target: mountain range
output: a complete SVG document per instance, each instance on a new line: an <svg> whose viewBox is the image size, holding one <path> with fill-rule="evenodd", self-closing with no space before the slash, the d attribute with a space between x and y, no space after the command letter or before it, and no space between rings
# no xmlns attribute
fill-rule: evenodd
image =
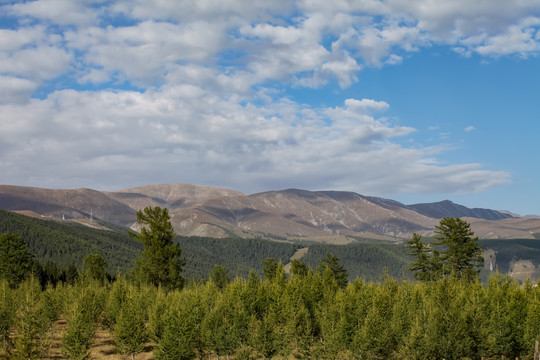
<svg viewBox="0 0 540 360"><path fill-rule="evenodd" d="M111 192L107 192L90 189L48 189L7 185L0 185L0 208L36 217L79 222L96 226L98 221L136 228L136 211L148 206L168 207L175 230L179 235L189 236L263 238L278 240L299 239L338 244L344 244L363 238L393 241L410 237L413 232L428 236L433 234L434 228L442 217L460 217L471 223L472 230L481 238L490 239L502 238L507 239L515 238L530 239L538 237L540 233L540 218L522 218L505 211L475 208L471 209L447 200L434 203L406 205L393 200L361 195L353 192L331 191L311 191L296 189L263 192L249 195L237 191L215 187L189 184L167 184L146 186Z"/></svg>

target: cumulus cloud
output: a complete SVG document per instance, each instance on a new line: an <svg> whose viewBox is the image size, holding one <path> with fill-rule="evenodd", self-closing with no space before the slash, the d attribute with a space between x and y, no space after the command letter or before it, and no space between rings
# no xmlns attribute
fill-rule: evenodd
<svg viewBox="0 0 540 360"><path fill-rule="evenodd" d="M425 161L434 154L432 149L413 149L394 144L389 140L412 133L413 128L390 125L384 118L375 118L373 113L388 110L388 103L366 99L347 99L343 106L331 108L314 108L288 101L277 102L263 107L252 104L236 104L199 88L173 88L162 92L103 91L97 92L57 91L44 100L35 100L23 106L0 106L1 113L16 120L15 125L2 124L0 140L3 146L0 162L12 172L3 175L4 181L11 182L22 179L38 181L41 186L68 186L75 183L83 186L118 188L145 183L184 181L198 183L210 183L250 191L261 191L278 185L346 189L356 186L370 193L391 194L415 190L430 191L453 190L480 190L508 181L505 173L481 170L479 165L464 165L442 166ZM106 185L100 182L108 178Z"/></svg>
<svg viewBox="0 0 540 360"><path fill-rule="evenodd" d="M381 116L391 106L382 99L344 99L341 106L321 106L301 104L288 99L282 88L305 87L319 88L333 83L344 89L357 81L363 68L400 64L411 53L434 44L448 45L467 56L475 52L483 56L532 55L539 53L540 6L537 1L465 1L421 0L414 3L405 0L333 1L206 1L138 0L102 1L39 0L0 5L0 12L16 25L0 31L0 113L11 122L0 122L0 161L3 171L2 182L33 184L43 186L88 186L114 188L147 183L177 181L214 184L253 191L282 186L347 189L386 194L405 192L479 191L509 181L508 173L483 170L479 164L443 165L431 160L438 155L432 148L401 146L398 140L411 135L416 129ZM31 97L41 90L41 100Z"/></svg>

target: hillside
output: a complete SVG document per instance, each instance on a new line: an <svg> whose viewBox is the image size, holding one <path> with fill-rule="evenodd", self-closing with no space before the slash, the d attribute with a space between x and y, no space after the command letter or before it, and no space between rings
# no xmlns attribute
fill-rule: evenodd
<svg viewBox="0 0 540 360"><path fill-rule="evenodd" d="M100 230L69 221L60 222L33 218L6 211L0 209L0 233L11 233L19 235L29 246L30 251L35 254L38 260L42 263L50 261L62 266L67 266L73 264L80 267L85 256L91 253L98 253L108 262L108 273L124 272L129 270L134 264L134 260L138 255L138 251L142 249L142 244L127 235L127 231Z"/></svg>
<svg viewBox="0 0 540 360"><path fill-rule="evenodd" d="M0 208L32 215L36 217L84 221L89 220L103 221L136 229L136 211L147 206L167 207L172 217L171 221L177 233L184 236L192 236L222 238L233 237L284 240L308 240L338 244L352 243L359 238L368 238L395 241L410 237L413 232L430 235L441 217L469 217L473 230L482 238L534 238L535 233L540 233L540 218L516 218L510 213L487 209L470 209L449 201L427 204L406 205L393 200L362 195L352 192L330 191L311 191L296 189L271 191L248 195L233 190L190 184L165 184L145 186L111 192L102 192L90 189L56 190L27 187L0 185Z"/></svg>
<svg viewBox="0 0 540 360"><path fill-rule="evenodd" d="M359 277L369 281L381 279L385 272L398 279L411 278L411 274L407 270L410 260L407 249L403 243L391 243L365 239L355 241L347 245L336 245L311 242L279 242L260 239L189 237L178 236L177 240L181 247L186 264L184 274L187 278L200 279L206 278L213 266L218 265L226 267L231 277L246 277L252 268L261 274L263 259L272 257L286 265L299 248L304 248L303 256L299 259L314 269L328 253L337 254L352 280ZM41 263L52 261L63 266L73 264L80 267L85 256L91 253L100 253L109 265L107 270L111 273L126 272L132 268L142 246L138 241L127 235L129 229L109 224L92 222L103 229L96 229L70 221L57 221L37 219L2 210L0 210L0 233L15 233L22 237L29 245L30 249ZM480 240L485 250L486 269L489 269L491 259L494 269L507 273L523 281L528 277L535 281L540 280L540 240L518 239Z"/></svg>
<svg viewBox="0 0 540 360"><path fill-rule="evenodd" d="M515 217L508 213L495 210L478 208L473 208L471 209L448 200L439 202L433 203L427 203L408 205L407 207L414 210L423 215L434 218L453 217L468 217L489 220L499 220Z"/></svg>

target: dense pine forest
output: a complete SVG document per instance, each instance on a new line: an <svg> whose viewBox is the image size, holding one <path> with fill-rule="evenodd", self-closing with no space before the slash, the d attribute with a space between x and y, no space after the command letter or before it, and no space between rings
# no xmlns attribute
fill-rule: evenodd
<svg viewBox="0 0 540 360"><path fill-rule="evenodd" d="M50 222L3 214L0 241L0 353L6 359L48 359L53 330L63 323L60 345L63 359L87 359L98 329L111 335L116 353L132 359L140 352L150 352L155 359L207 359L224 357L230 359L497 359L508 358L533 359L540 337L540 287L528 281L523 284L496 272L482 282L479 275L483 262L480 242L467 223L459 219L444 218L436 229L436 238L424 240L417 233L403 245L367 242L335 247L321 244L309 244L309 252L300 260L291 260L287 273L284 265L296 251L306 245L241 239L177 238L172 228L167 209L146 208L136 214L142 229L140 233L122 234L115 230L96 230ZM112 274L109 261L122 261L120 256L131 257L130 269ZM521 241L513 249L512 256L536 250L535 243ZM70 252L76 252L81 264L54 263ZM134 243L133 253L109 255ZM72 245L64 250L58 243Z"/></svg>

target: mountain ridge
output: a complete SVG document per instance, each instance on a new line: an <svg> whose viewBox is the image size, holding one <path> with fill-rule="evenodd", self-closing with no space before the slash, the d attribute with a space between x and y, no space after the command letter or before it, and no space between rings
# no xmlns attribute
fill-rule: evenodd
<svg viewBox="0 0 540 360"><path fill-rule="evenodd" d="M47 189L9 185L0 185L0 209L37 214L41 217L57 219L78 219L93 218L136 229L136 211L147 206L168 207L175 230L179 235L190 236L272 238L282 240L309 240L333 243L348 243L360 238L370 238L391 241L400 241L415 232L428 236L432 234L441 217L463 217L469 220L474 231L482 238L534 238L540 231L540 218L517 218L508 212L477 208L471 209L447 200L434 203L406 205L394 200L363 195L353 192L328 190L324 191L312 191L292 188L248 194L233 190L209 186L177 183L145 186L106 192L90 189Z"/></svg>

